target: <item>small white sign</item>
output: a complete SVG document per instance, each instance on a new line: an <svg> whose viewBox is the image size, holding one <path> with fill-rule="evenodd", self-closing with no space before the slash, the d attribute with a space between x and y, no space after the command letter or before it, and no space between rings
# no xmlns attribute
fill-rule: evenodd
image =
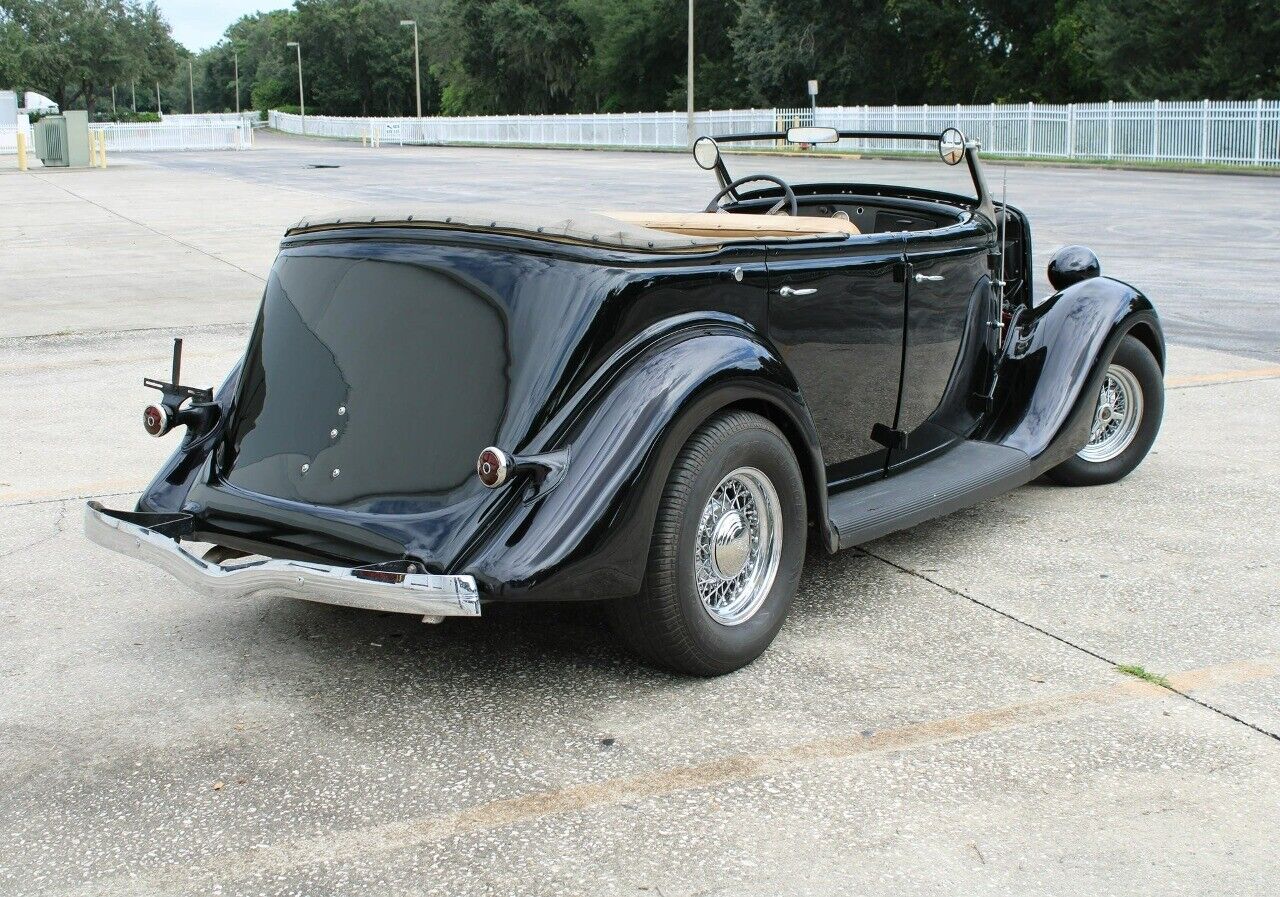
<svg viewBox="0 0 1280 897"><path fill-rule="evenodd" d="M816 96L818 93L818 80L808 80L808 92L810 96Z"/></svg>

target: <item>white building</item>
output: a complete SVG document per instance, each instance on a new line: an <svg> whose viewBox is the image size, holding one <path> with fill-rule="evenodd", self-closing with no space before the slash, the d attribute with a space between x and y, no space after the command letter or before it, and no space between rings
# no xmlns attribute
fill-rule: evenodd
<svg viewBox="0 0 1280 897"><path fill-rule="evenodd" d="M18 111L17 94L11 90L0 90L0 128L11 128L16 127Z"/></svg>

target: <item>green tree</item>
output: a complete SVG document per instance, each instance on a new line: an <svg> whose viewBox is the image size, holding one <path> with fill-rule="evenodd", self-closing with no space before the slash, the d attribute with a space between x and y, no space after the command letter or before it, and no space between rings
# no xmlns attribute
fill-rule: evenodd
<svg viewBox="0 0 1280 897"><path fill-rule="evenodd" d="M121 76L122 82L133 82L138 92L140 109L150 108L153 97L152 88L155 83L169 81L178 64L180 56L180 47L173 39L170 27L154 1L143 4L133 4L129 10L132 21L127 69Z"/></svg>
<svg viewBox="0 0 1280 897"><path fill-rule="evenodd" d="M289 10L279 10L242 17L230 26L219 43L202 52L197 63L202 72L203 89L197 96L198 108L212 111L234 111L236 104L235 58L238 52L240 85L240 105L242 109L265 109L296 101L296 79L291 94L285 93L290 85L286 69L285 46L290 23L295 15Z"/></svg>
<svg viewBox="0 0 1280 897"><path fill-rule="evenodd" d="M415 111L412 31L398 24L404 18L420 22L424 114L438 109L439 89L429 69L433 46L436 0L299 0L294 8L246 16L231 24L220 43L202 52L196 65L202 73L203 91L197 90L197 108L226 111L235 108L234 52L239 51L241 107L263 109L298 105L296 54L286 43L296 40L301 44L308 112L345 115L405 115Z"/></svg>
<svg viewBox="0 0 1280 897"><path fill-rule="evenodd" d="M339 114L379 115L402 114L411 110L413 51L410 32L398 24L410 11L408 4L374 0L296 0L296 16L291 25L293 39L302 43L308 98L316 109Z"/></svg>
<svg viewBox="0 0 1280 897"><path fill-rule="evenodd" d="M808 106L807 81L815 78L820 82L821 102L837 105L872 103L915 102L920 68L928 62L909 57L900 24L902 14L891 11L899 4L857 0L835 5L818 0L741 0L739 19L730 32L735 61L745 76L745 92L752 105Z"/></svg>
<svg viewBox="0 0 1280 897"><path fill-rule="evenodd" d="M436 28L443 47L433 69L443 85L441 107L446 114L489 114L505 112L562 112L574 109L589 51L586 25L568 0L444 0Z"/></svg>
<svg viewBox="0 0 1280 897"><path fill-rule="evenodd" d="M572 0L571 7L585 24L591 42L576 106L583 111L654 110L686 106L687 36L687 0ZM729 31L739 17L737 0L698 0L695 6L695 102L700 108L733 106L743 101L745 81L734 66Z"/></svg>
<svg viewBox="0 0 1280 897"><path fill-rule="evenodd" d="M16 69L28 86L53 98L64 109L80 103L93 114L101 98L110 94L111 85L126 85L131 78L169 77L176 59L176 48L166 23L154 3L143 4L118 0L0 0L0 22L16 49L0 57L0 68Z"/></svg>
<svg viewBox="0 0 1280 897"><path fill-rule="evenodd" d="M25 86L26 82L25 70L22 64L21 51L24 41L23 29L12 19L11 15L4 7L0 5L0 85Z"/></svg>
<svg viewBox="0 0 1280 897"><path fill-rule="evenodd" d="M1099 94L1111 99L1246 99L1275 95L1280 89L1280 0L1158 0L1090 0L1086 8L1093 26L1081 37L1082 50L1096 63L1102 85Z"/></svg>

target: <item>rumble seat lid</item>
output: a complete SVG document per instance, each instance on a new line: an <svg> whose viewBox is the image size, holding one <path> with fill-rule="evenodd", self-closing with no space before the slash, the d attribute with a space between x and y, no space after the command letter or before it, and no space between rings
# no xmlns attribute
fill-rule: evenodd
<svg viewBox="0 0 1280 897"><path fill-rule="evenodd" d="M644 227L592 212L573 212L519 205L495 205L433 206L429 205L393 208L356 207L305 217L286 230L286 235L319 230L368 226L402 226L513 233L552 240L608 246L643 251L675 252L714 248L725 243L724 238L680 235Z"/></svg>
<svg viewBox="0 0 1280 897"><path fill-rule="evenodd" d="M827 238L841 232L839 228L823 228L821 233L807 229L794 235L766 234L730 229L723 233L679 233L645 225L640 219L655 220L648 213L618 213L618 217L597 212L561 210L509 204L491 205L388 207L355 207L305 217L287 229L286 236L322 230L375 226L417 227L517 234L537 238L650 252L684 252L713 249L729 242L758 239L764 236L789 240ZM736 219L755 216L730 216Z"/></svg>

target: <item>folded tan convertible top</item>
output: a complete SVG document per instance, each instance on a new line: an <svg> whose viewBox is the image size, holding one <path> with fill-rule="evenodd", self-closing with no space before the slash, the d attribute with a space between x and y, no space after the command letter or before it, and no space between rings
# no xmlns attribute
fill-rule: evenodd
<svg viewBox="0 0 1280 897"><path fill-rule="evenodd" d="M407 226L511 233L554 240L654 252L683 252L714 248L727 242L765 237L781 239L808 239L858 233L849 222L825 218L792 219L782 216L722 215L694 213L598 212L573 212L507 204L441 207L426 205L409 208L381 208L359 207L305 217L287 230L288 235L329 229L376 226Z"/></svg>

